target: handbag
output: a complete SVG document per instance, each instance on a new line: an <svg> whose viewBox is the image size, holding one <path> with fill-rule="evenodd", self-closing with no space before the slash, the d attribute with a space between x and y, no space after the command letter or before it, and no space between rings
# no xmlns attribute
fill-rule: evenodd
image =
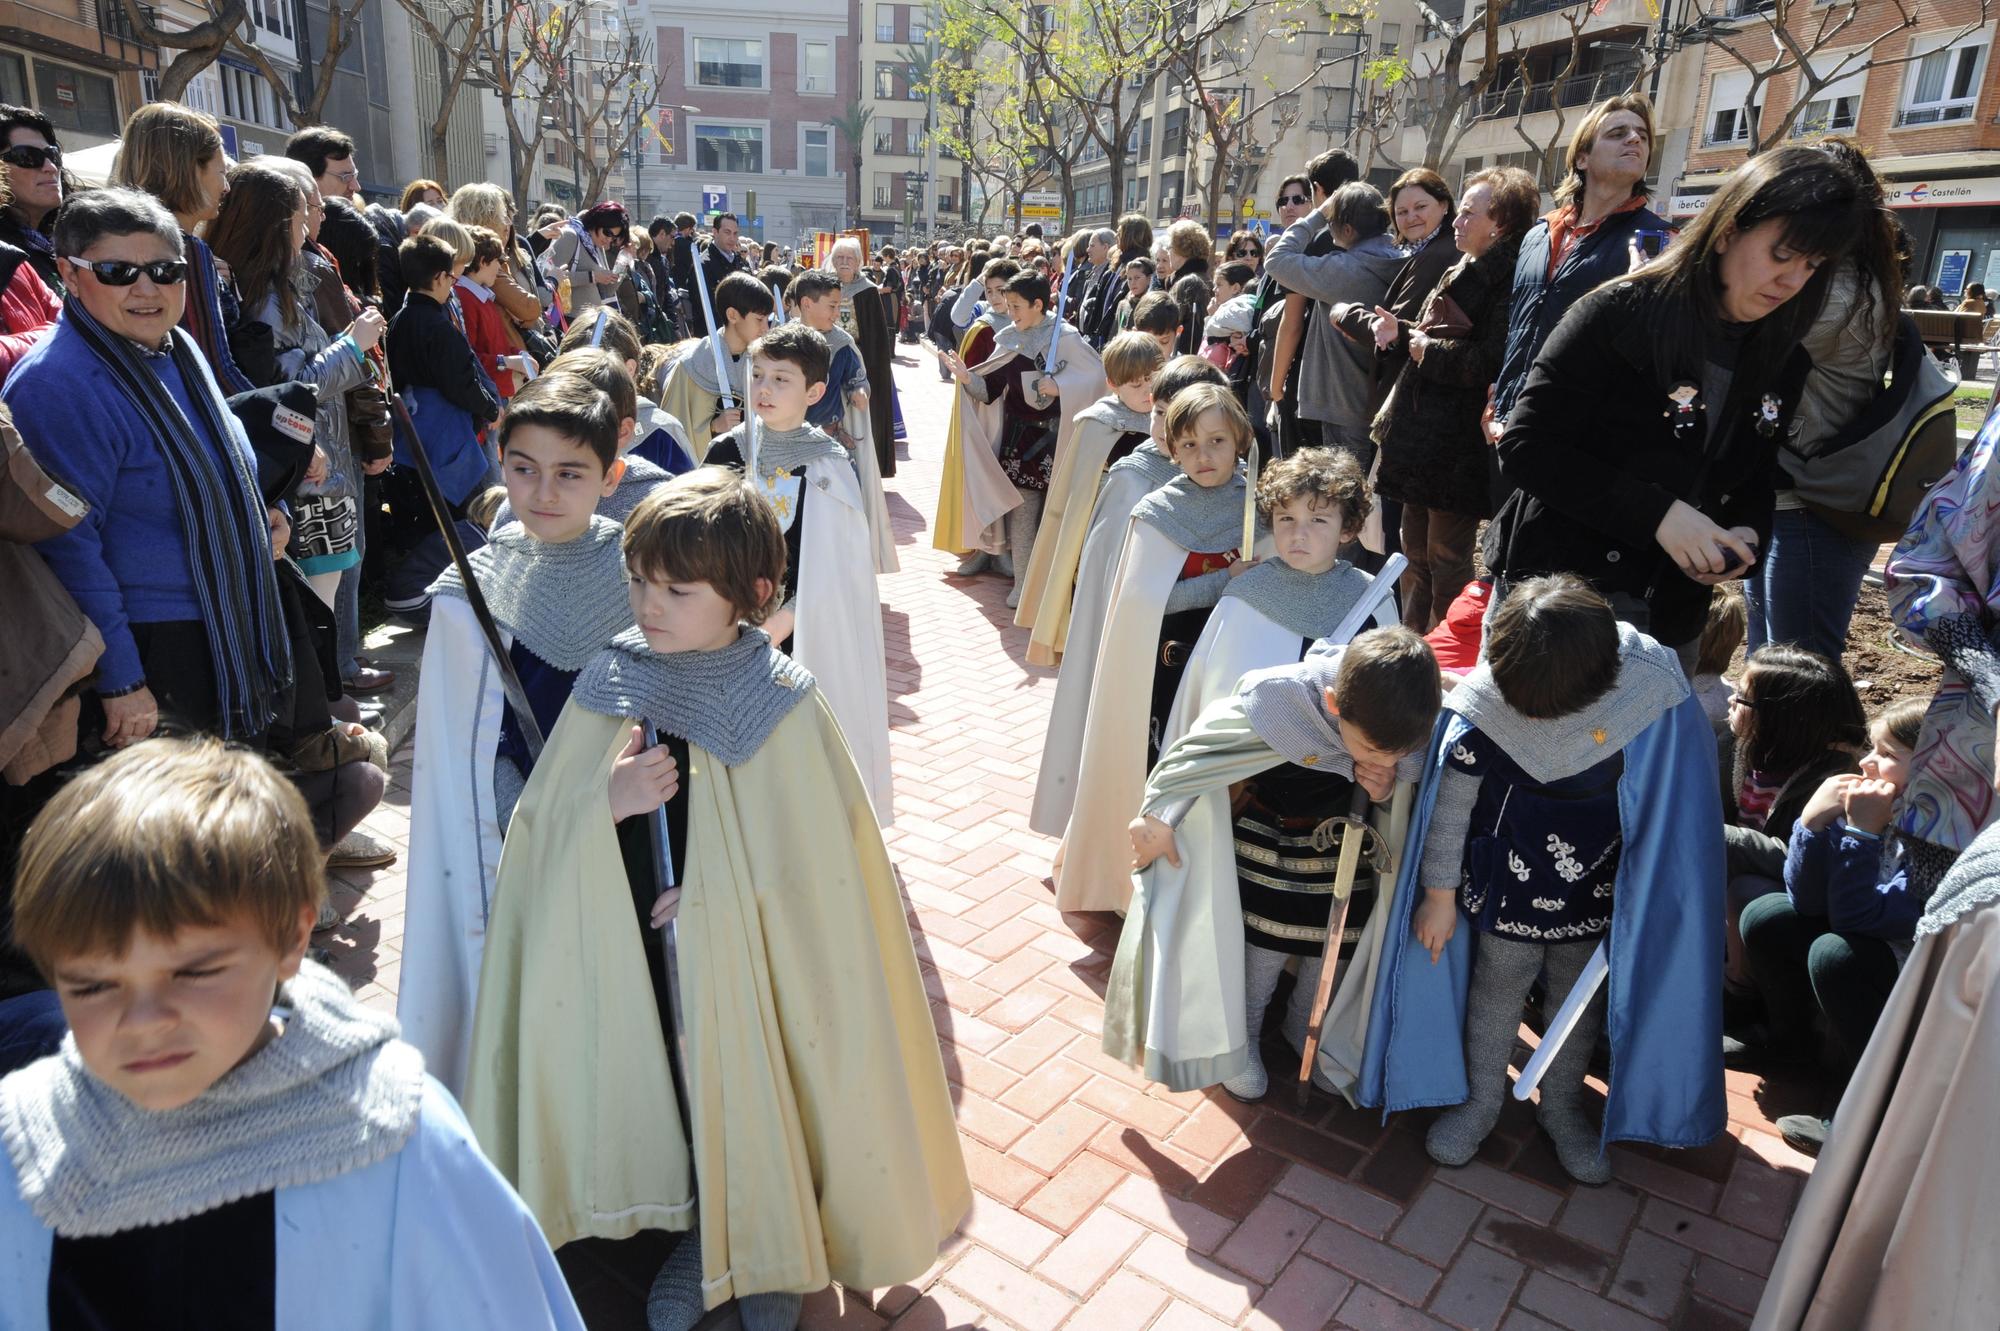
<svg viewBox="0 0 2000 1331"><path fill-rule="evenodd" d="M368 381L349 390L346 397L351 445L356 456L365 462L374 462L393 455L393 420L387 396L378 382L371 376Z"/></svg>

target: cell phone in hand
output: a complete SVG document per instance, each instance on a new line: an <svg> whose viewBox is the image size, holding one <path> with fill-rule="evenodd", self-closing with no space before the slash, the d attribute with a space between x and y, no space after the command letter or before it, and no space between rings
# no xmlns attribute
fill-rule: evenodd
<svg viewBox="0 0 2000 1331"><path fill-rule="evenodd" d="M1667 233L1657 229L1642 229L1634 233L1634 242L1639 251L1648 261L1658 258L1663 251L1668 239Z"/></svg>

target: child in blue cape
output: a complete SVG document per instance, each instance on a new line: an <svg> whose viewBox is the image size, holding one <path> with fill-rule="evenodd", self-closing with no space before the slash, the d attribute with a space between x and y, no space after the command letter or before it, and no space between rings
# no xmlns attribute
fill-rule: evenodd
<svg viewBox="0 0 2000 1331"><path fill-rule="evenodd" d="M1689 1147L1711 1139L1725 1125L1720 1044L1722 843L1713 733L1672 652L1615 618L1606 600L1571 575L1525 581L1507 591L1490 624L1486 659L1447 694L1407 845L1371 1014L1360 1100L1388 1111L1426 1105L1452 1105L1430 1126L1426 1149L1443 1165L1469 1163L1496 1123L1508 1089L1506 1073L1528 988L1546 968L1550 1014L1563 1002L1601 944L1608 961L1612 1073L1602 1136L1582 1112L1583 1081L1605 1009L1592 1002L1542 1076L1538 1117L1565 1170L1582 1183L1601 1184L1611 1176L1600 1142L1625 1138Z"/></svg>

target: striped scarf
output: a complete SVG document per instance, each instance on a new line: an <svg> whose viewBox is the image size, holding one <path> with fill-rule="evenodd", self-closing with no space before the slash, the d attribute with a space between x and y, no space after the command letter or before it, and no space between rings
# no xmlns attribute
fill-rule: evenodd
<svg viewBox="0 0 2000 1331"><path fill-rule="evenodd" d="M256 389L234 361L227 340L226 329L233 321L223 307L222 294L212 253L203 241L189 233L182 232L188 260L186 300L180 326L190 334L212 370L220 388L227 397Z"/></svg>
<svg viewBox="0 0 2000 1331"><path fill-rule="evenodd" d="M139 414L158 443L175 494L216 676L219 725L225 738L252 738L267 730L276 714L280 693L292 685L292 662L280 606L267 520L250 457L236 443L221 402L190 338L177 327L168 333L168 350L200 420L191 423L136 344L98 324L74 297L66 302L63 319L106 367L122 395Z"/></svg>

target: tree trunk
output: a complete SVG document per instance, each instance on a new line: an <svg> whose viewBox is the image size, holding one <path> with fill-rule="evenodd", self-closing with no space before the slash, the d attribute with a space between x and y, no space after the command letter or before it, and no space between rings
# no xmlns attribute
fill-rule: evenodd
<svg viewBox="0 0 2000 1331"><path fill-rule="evenodd" d="M178 54L160 71L159 88L160 101L183 102L186 89L197 76L214 62L227 42L225 38L210 45L187 49Z"/></svg>

